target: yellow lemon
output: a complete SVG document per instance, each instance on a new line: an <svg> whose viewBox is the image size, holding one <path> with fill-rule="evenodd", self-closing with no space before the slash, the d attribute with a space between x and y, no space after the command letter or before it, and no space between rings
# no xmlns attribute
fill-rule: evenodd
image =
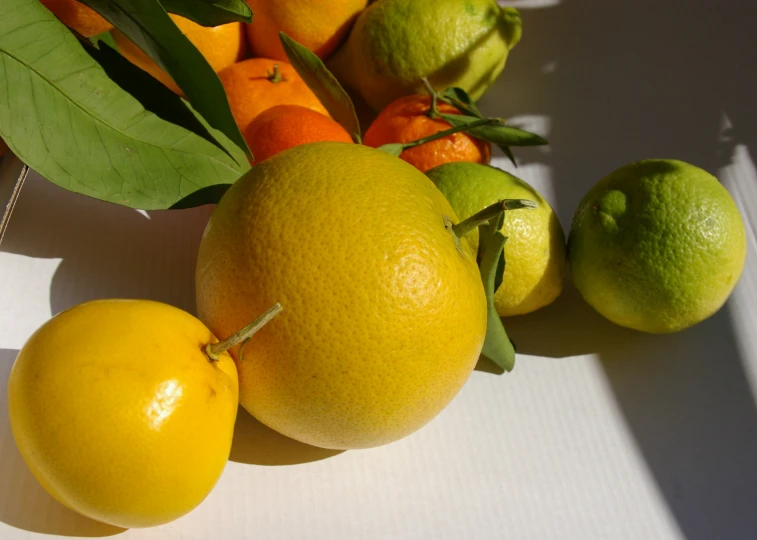
<svg viewBox="0 0 757 540"><path fill-rule="evenodd" d="M740 277L746 259L746 231L737 207L726 189L709 172L677 160L654 159L637 162L618 169L596 184L584 197L574 215L568 246L569 257L574 283L586 301L605 317L619 325L651 333L665 333L683 330L711 316L724 304Z"/></svg>
<svg viewBox="0 0 757 540"><path fill-rule="evenodd" d="M494 297L495 308L500 316L520 315L531 312L553 302L562 293L566 269L566 253L564 232L558 218L546 200L532 187L522 180L504 171L485 165L463 162L443 164L426 173L447 198L461 219L465 219L500 199L527 199L538 203L538 208L506 212L501 232L508 238L505 247L506 264L503 280ZM478 245L478 230L467 233L474 244Z"/></svg>
<svg viewBox="0 0 757 540"><path fill-rule="evenodd" d="M347 143L323 142L296 146L258 164L230 188L214 211L201 242L196 273L198 314L213 332L223 334L279 299L285 311L235 355L240 377L240 403L264 424L301 442L333 449L365 448L384 444L406 436L424 425L445 407L461 388L477 362L486 330L486 300L478 269L466 239L459 245L450 227L458 218L443 196L423 174L404 161L375 149Z"/></svg>
<svg viewBox="0 0 757 540"><path fill-rule="evenodd" d="M120 527L143 527L166 523L188 513L204 499L219 478L229 455L238 400L238 382L233 360L226 352L212 362L204 351L204 345L218 341L200 321L182 310L157 302L138 300L103 300L82 304L57 315L35 332L20 351L9 378L9 409L12 430L21 454L36 478L51 495L68 507L91 518Z"/></svg>

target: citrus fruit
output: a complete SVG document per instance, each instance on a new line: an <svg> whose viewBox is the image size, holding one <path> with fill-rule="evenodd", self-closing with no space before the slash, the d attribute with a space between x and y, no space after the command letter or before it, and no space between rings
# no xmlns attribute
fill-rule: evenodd
<svg viewBox="0 0 757 540"><path fill-rule="evenodd" d="M239 62L219 72L219 77L225 89L232 112L242 134L258 114L275 105L284 104L300 105L327 115L327 111L290 64L282 61L262 58L254 58Z"/></svg>
<svg viewBox="0 0 757 540"><path fill-rule="evenodd" d="M337 449L364 448L388 443L410 434L431 420L459 391L477 362L486 330L486 298L474 256L466 239L457 242L450 228L458 220L445 198L421 172L396 157L359 144L322 142L293 147L256 165L230 188L214 211L201 241L196 272L196 293L199 317L215 332L224 333L271 302L280 300L284 310L274 324L266 327L235 357L240 374L240 403L261 422L287 436L311 445Z"/></svg>
<svg viewBox="0 0 757 540"><path fill-rule="evenodd" d="M22 348L10 373L8 394L11 427L19 449L31 471L49 493L66 506L93 519L123 527L141 527L157 525L178 518L198 505L210 491L222 472L229 455L237 407L238 385L233 359L225 353L212 362L202 348L217 339L199 320L179 309L156 302L140 300L102 300L82 304L58 314L36 331Z"/></svg>
<svg viewBox="0 0 757 540"><path fill-rule="evenodd" d="M91 37L107 31L111 29L112 25L93 10L84 4L75 0L40 0L40 2L65 24L85 37Z"/></svg>
<svg viewBox="0 0 757 540"><path fill-rule="evenodd" d="M283 31L297 42L305 46L321 58L329 56L343 40L359 12L367 6L367 0L247 0L254 14L253 22L247 25L248 40L255 56L284 60L288 60L279 37L279 32Z"/></svg>
<svg viewBox="0 0 757 540"><path fill-rule="evenodd" d="M352 139L347 131L338 123L331 118L311 109L297 105L277 105L264 111L255 118L244 132L245 138L256 161L259 162L286 149L303 144L314 142L329 141L352 143Z"/></svg>
<svg viewBox="0 0 757 540"><path fill-rule="evenodd" d="M433 119L427 115L431 108L431 97L422 95L412 95L399 98L383 109L365 133L364 144L375 148L390 143L405 143L421 139L453 127L448 122L440 118ZM424 172L446 162L467 161L479 163L489 163L491 156L491 145L486 141L477 139L463 132L458 132L451 135L404 150L399 157ZM437 103L438 112L452 114L460 114L459 110L447 103Z"/></svg>
<svg viewBox="0 0 757 540"><path fill-rule="evenodd" d="M218 72L240 60L245 56L247 46L242 23L230 23L213 27L204 27L190 20L174 14L168 14L178 27L202 54L214 70ZM181 91L172 78L135 44L117 29L112 29L111 34L122 55L130 61L151 75L177 94L181 94Z"/></svg>
<svg viewBox="0 0 757 540"><path fill-rule="evenodd" d="M501 232L508 238L504 248L506 263L503 281L495 293L494 304L498 314L502 316L520 315L531 312L553 302L562 292L566 269L565 237L559 220L546 200L532 187L522 180L502 170L479 164L461 162L442 165L431 170L427 174L448 200L460 219L465 219L501 199L525 199L537 202L538 208L506 212ZM468 234L472 243L478 245L478 230L473 230Z"/></svg>
<svg viewBox="0 0 757 540"><path fill-rule="evenodd" d="M744 225L736 206L726 189L709 172L677 160L654 159L642 161L622 167L601 180L585 195L574 215L568 245L568 251L574 283L586 301L606 318L622 326L651 333L667 333L685 329L709 317L723 305L737 283L745 263L746 241Z"/></svg>
<svg viewBox="0 0 757 540"><path fill-rule="evenodd" d="M478 99L498 77L504 67L509 52L519 41L521 33L521 21L517 9L499 7L495 0L378 0L360 14L345 44L331 58L329 63L336 76L359 95L377 112L400 96L423 92L422 77L427 77L435 89L440 90L451 86L464 88L473 99Z"/></svg>

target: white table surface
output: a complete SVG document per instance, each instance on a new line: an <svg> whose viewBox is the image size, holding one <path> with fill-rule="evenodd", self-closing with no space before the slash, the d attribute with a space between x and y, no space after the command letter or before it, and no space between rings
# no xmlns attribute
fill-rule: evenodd
<svg viewBox="0 0 757 540"><path fill-rule="evenodd" d="M0 536L10 540L48 535L99 536L118 534L123 539L423 538L444 539L757 539L757 227L757 31L757 4L748 0L566 0L519 2L526 31L501 80L481 101L484 112L513 118L549 137L551 147L517 152L522 164L517 173L540 189L556 209L567 231L574 208L591 185L621 164L652 156L687 160L717 174L735 198L747 222L749 251L746 270L729 303L711 319L678 335L654 336L621 329L595 315L570 286L555 304L536 313L506 321L520 352L514 372L502 377L477 369L457 398L428 426L400 442L376 449L338 453L308 447L280 436L241 412L230 462L215 490L197 510L171 524L153 529L121 531L80 517L51 499L32 477L18 453L8 425L6 379L14 358L29 335L53 314L82 301L104 297L154 298L193 311L193 270L199 239L210 209L142 213L74 195L30 174L0 250Z"/></svg>

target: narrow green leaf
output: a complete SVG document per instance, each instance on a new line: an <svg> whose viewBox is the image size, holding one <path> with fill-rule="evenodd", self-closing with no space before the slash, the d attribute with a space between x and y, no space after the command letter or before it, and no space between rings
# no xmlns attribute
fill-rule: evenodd
<svg viewBox="0 0 757 540"><path fill-rule="evenodd" d="M406 146L402 143L389 143L376 148L381 151L385 152L394 156L398 158Z"/></svg>
<svg viewBox="0 0 757 540"><path fill-rule="evenodd" d="M234 183L250 167L243 153L220 132L212 128L181 99L102 42L100 50L79 40L53 15L36 0L1 0L0 5L0 135L21 159L47 179L67 189L107 201L141 209L165 209L210 186ZM210 201L197 200L196 205Z"/></svg>
<svg viewBox="0 0 757 540"><path fill-rule="evenodd" d="M484 118L471 97L467 93L464 89L456 87L447 87L442 94L442 97L446 99L448 103L454 106L463 113L470 116L474 116L480 118Z"/></svg>
<svg viewBox="0 0 757 540"><path fill-rule="evenodd" d="M81 0L87 5L95 10L131 40L171 76L184 93L194 109L202 115L210 125L222 132L232 141L249 155L249 149L232 115L223 86L214 71L203 56L173 22L158 0Z"/></svg>
<svg viewBox="0 0 757 540"><path fill-rule="evenodd" d="M485 140L497 145L512 146L531 146L544 145L549 144L547 140L540 136L520 129L505 125L504 119L500 124L486 125L472 128L467 132L475 137ZM480 118L473 116L440 113L440 115L454 126L464 125L479 121Z"/></svg>
<svg viewBox="0 0 757 540"><path fill-rule="evenodd" d="M509 159L513 166L517 168L518 166L516 159L510 147L505 145L497 145Z"/></svg>
<svg viewBox="0 0 757 540"><path fill-rule="evenodd" d="M515 356L515 351L512 343L508 337L501 319L498 315L494 303L494 295L505 269L505 265L503 252L507 238L489 222L479 227L480 272L485 291L487 304L487 328L482 353L504 371L510 371L514 368Z"/></svg>
<svg viewBox="0 0 757 540"><path fill-rule="evenodd" d="M352 137L357 143L361 143L361 134L360 127L354 106L349 96L336 78L316 55L306 47L298 43L283 32L280 32L280 38L285 52L290 62L301 77L318 98L329 113Z"/></svg>
<svg viewBox="0 0 757 540"><path fill-rule="evenodd" d="M252 12L244 0L161 0L166 11L180 15L203 26L216 26L233 22L241 22L250 23L252 19Z"/></svg>
<svg viewBox="0 0 757 540"><path fill-rule="evenodd" d="M101 47L100 43L103 42L105 43L113 49L117 51L119 50L117 45L111 33L108 31L89 38L92 44L99 48Z"/></svg>

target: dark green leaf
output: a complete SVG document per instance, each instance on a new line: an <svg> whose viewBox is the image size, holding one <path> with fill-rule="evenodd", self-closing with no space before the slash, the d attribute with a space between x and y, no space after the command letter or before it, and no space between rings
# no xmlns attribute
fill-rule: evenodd
<svg viewBox="0 0 757 540"><path fill-rule="evenodd" d="M232 115L223 86L214 71L203 56L173 22L157 0L81 0L85 4L94 9L117 28L147 54L174 79L196 111L202 115L210 125L222 132L239 147L249 154L249 149Z"/></svg>
<svg viewBox="0 0 757 540"><path fill-rule="evenodd" d="M203 26L214 26L234 22L241 22L250 23L252 19L252 12L244 0L161 0L166 11L180 15Z"/></svg>
<svg viewBox="0 0 757 540"><path fill-rule="evenodd" d="M504 273L506 264L504 249L503 249L498 261L495 273L495 279L493 289L496 293L502 283L504 277ZM508 237L504 237L505 242Z"/></svg>
<svg viewBox="0 0 757 540"><path fill-rule="evenodd" d="M394 156L398 158L404 149L405 145L402 143L390 143L381 146L376 149L381 150L379 151L385 152Z"/></svg>
<svg viewBox="0 0 757 540"><path fill-rule="evenodd" d="M23 161L51 181L65 188L107 201L142 209L165 209L209 186L233 183L250 167L243 153L218 131L214 130L182 100L103 43L100 50L79 40L37 0L3 0L0 4L0 135Z"/></svg>
<svg viewBox="0 0 757 540"><path fill-rule="evenodd" d="M117 51L119 50L117 45L111 33L108 31L89 38L94 45L99 48L100 46L100 42L104 42L112 48Z"/></svg>
<svg viewBox="0 0 757 540"><path fill-rule="evenodd" d="M355 142L361 142L360 128L354 106L348 94L334 76L314 53L288 36L284 32L280 32L280 38L285 52L290 62L301 77L318 98L330 114L352 137Z"/></svg>
<svg viewBox="0 0 757 540"><path fill-rule="evenodd" d="M490 222L479 227L479 243L481 256L480 265L480 271L485 290L487 305L487 328L482 353L504 371L510 371L514 368L515 354L513 345L508 337L503 324L494 307L494 294L498 286L497 281L497 275L500 270L504 272L505 265L503 255L504 246L507 239L499 230L493 229Z"/></svg>
<svg viewBox="0 0 757 540"><path fill-rule="evenodd" d="M472 128L467 132L475 137L485 140L497 145L512 146L528 146L545 145L549 142L540 136L520 129L508 126L502 120L502 124L486 125ZM454 126L466 125L480 120L480 118L473 116L460 115L440 113L442 117Z"/></svg>
<svg viewBox="0 0 757 540"><path fill-rule="evenodd" d="M464 89L456 87L450 87L445 89L442 95L446 99L461 112L467 115L483 118L483 116L472 99Z"/></svg>
<svg viewBox="0 0 757 540"><path fill-rule="evenodd" d="M503 145L497 145L509 159L513 165L517 168L518 166L516 159L512 151L509 146Z"/></svg>

